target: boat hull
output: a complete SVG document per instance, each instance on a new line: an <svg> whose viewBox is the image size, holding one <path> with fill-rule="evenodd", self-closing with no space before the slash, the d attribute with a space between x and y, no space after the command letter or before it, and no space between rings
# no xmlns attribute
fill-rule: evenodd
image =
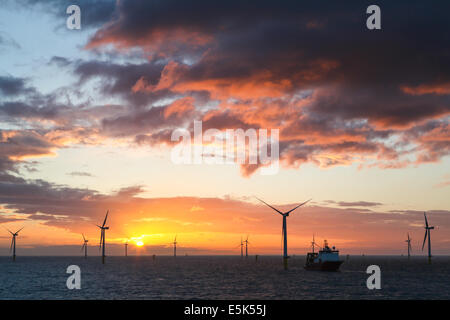
<svg viewBox="0 0 450 320"><path fill-rule="evenodd" d="M343 262L344 261L326 261L324 262L318 263L306 264L304 268L309 271L324 271L333 272L338 271L340 266Z"/></svg>

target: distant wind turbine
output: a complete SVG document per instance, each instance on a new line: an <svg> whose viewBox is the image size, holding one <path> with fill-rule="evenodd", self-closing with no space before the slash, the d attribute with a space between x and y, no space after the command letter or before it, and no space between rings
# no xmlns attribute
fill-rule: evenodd
<svg viewBox="0 0 450 320"><path fill-rule="evenodd" d="M13 256L13 261L17 260L16 259L16 238L18 235L18 233L25 227L23 227L14 233L9 230L10 229L6 229L12 236L12 240L10 248L10 254L12 250Z"/></svg>
<svg viewBox="0 0 450 320"><path fill-rule="evenodd" d="M241 237L241 241L240 245L241 253L241 258L243 258L243 244L244 244L242 236Z"/></svg>
<svg viewBox="0 0 450 320"><path fill-rule="evenodd" d="M88 241L85 237L83 233L82 236L84 241L83 245L81 249L82 252L83 250L84 249L85 258L87 258L87 247Z"/></svg>
<svg viewBox="0 0 450 320"><path fill-rule="evenodd" d="M431 228L428 224L426 213L424 213L425 223L425 235L423 243L422 250L423 251L427 237L428 239L428 262L431 263L431 256L432 258L431 251L431 230L435 229L434 228L434 226L431 226Z"/></svg>
<svg viewBox="0 0 450 320"><path fill-rule="evenodd" d="M407 249L408 255L408 259L410 259L410 252L412 251L411 246L411 240L412 240L409 235L409 232L407 235L407 240L404 241L407 242L407 247L408 251Z"/></svg>
<svg viewBox="0 0 450 320"><path fill-rule="evenodd" d="M248 235L245 241L244 240L245 246L245 257L248 258L248 243L249 245L248 237L249 237Z"/></svg>
<svg viewBox="0 0 450 320"><path fill-rule="evenodd" d="M241 240L239 245L233 248L234 249L240 247L240 253L242 259L243 257L243 250L244 242L242 237L241 235Z"/></svg>
<svg viewBox="0 0 450 320"><path fill-rule="evenodd" d="M173 245L174 247L173 246L174 252L174 257L176 257L176 247L177 243L176 238L177 240L177 234L174 239Z"/></svg>
<svg viewBox="0 0 450 320"><path fill-rule="evenodd" d="M128 245L128 241L127 239L124 245L125 247L125 257L127 257L127 249Z"/></svg>
<svg viewBox="0 0 450 320"><path fill-rule="evenodd" d="M272 206L271 206L262 200L258 198L257 199L266 205L280 214L283 218L282 230L283 246L283 261L284 269L287 269L288 264L287 241L287 220L286 220L290 213L292 212L301 206L302 206L311 200L311 199L308 200L302 203L290 210L285 212L282 212Z"/></svg>
<svg viewBox="0 0 450 320"><path fill-rule="evenodd" d="M110 228L105 226L109 212L109 209L107 212L103 223L102 226L97 225L101 230L100 246L99 247L102 251L102 264L106 263L105 262L105 231L109 229Z"/></svg>

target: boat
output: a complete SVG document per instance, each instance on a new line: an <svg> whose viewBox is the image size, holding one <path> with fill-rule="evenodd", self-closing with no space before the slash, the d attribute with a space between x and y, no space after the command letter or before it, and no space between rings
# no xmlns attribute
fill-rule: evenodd
<svg viewBox="0 0 450 320"><path fill-rule="evenodd" d="M307 253L305 269L311 271L338 271L339 267L345 261L339 260L339 251L333 246L331 249L329 246L327 240L324 240L324 246L318 252L314 252L314 246L315 244L313 240L312 252Z"/></svg>

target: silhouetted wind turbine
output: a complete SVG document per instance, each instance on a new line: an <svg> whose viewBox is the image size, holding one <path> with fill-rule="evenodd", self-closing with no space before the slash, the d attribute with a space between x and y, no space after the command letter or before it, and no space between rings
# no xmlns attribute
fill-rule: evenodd
<svg viewBox="0 0 450 320"><path fill-rule="evenodd" d="M241 253L241 258L243 258L243 248L244 242L242 237L241 235L241 240L239 245L233 248L234 249L240 247Z"/></svg>
<svg viewBox="0 0 450 320"><path fill-rule="evenodd" d="M125 249L125 257L127 257L127 249L128 245L128 241L127 239L125 245L124 243Z"/></svg>
<svg viewBox="0 0 450 320"><path fill-rule="evenodd" d="M177 243L176 238L177 240L177 234L174 239L173 246L174 244L174 257L176 257L176 247Z"/></svg>
<svg viewBox="0 0 450 320"><path fill-rule="evenodd" d="M301 206L302 206L311 200L311 199L308 200L302 203L290 210L285 212L282 212L272 206L271 206L262 200L258 198L257 199L266 205L280 214L283 218L282 230L283 246L283 259L284 269L287 269L287 264L288 266L287 259L288 261L287 244L287 223L286 219L289 215L292 212Z"/></svg>
<svg viewBox="0 0 450 320"><path fill-rule="evenodd" d="M411 248L411 240L412 240L409 235L409 232L407 235L407 240L404 241L407 242L408 256L408 260L410 257L410 253L412 249Z"/></svg>
<svg viewBox="0 0 450 320"><path fill-rule="evenodd" d="M83 245L81 249L82 252L84 248L85 258L87 258L87 247L88 241L85 237L83 233L82 236L84 241Z"/></svg>
<svg viewBox="0 0 450 320"><path fill-rule="evenodd" d="M248 258L248 243L249 245L248 239L248 235L245 241L244 240L245 244L245 257Z"/></svg>
<svg viewBox="0 0 450 320"><path fill-rule="evenodd" d="M241 235L241 241L240 245L241 251L241 258L243 258L243 242L244 244L243 239Z"/></svg>
<svg viewBox="0 0 450 320"><path fill-rule="evenodd" d="M434 230L434 226L429 227L426 215L426 213L424 213L425 223L425 235L423 243L422 250L424 249L424 246L427 239L428 237L428 262L431 263L431 256L432 258L431 251L431 234L430 230Z"/></svg>
<svg viewBox="0 0 450 320"><path fill-rule="evenodd" d="M16 238L18 235L18 233L25 227L23 227L14 233L7 229L6 230L11 233L12 237L12 240L10 248L10 253L12 250L13 256L13 261L15 261L16 257Z"/></svg>
<svg viewBox="0 0 450 320"><path fill-rule="evenodd" d="M102 249L102 262L104 265L105 261L105 230L107 230L110 228L105 226L109 212L109 209L107 212L103 223L102 226L96 225L101 229L101 233L100 244L99 249Z"/></svg>

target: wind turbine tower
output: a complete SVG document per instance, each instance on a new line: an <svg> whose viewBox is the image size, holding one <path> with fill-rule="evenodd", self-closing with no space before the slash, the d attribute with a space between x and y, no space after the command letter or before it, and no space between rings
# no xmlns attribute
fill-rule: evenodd
<svg viewBox="0 0 450 320"><path fill-rule="evenodd" d="M128 239L124 245L125 247L125 257L127 257L127 251L128 243Z"/></svg>
<svg viewBox="0 0 450 320"><path fill-rule="evenodd" d="M245 244L245 257L248 258L248 243L249 245L248 239L248 235L245 241L244 240Z"/></svg>
<svg viewBox="0 0 450 320"><path fill-rule="evenodd" d="M18 235L18 233L25 227L23 227L14 233L12 232L8 229L7 230L12 236L12 240L10 248L10 253L12 250L13 256L13 261L17 260L16 259L16 238Z"/></svg>
<svg viewBox="0 0 450 320"><path fill-rule="evenodd" d="M176 257L176 249L177 243L176 238L177 240L177 234L174 239L173 245L174 247L173 246L174 250L174 257Z"/></svg>
<svg viewBox="0 0 450 320"><path fill-rule="evenodd" d="M109 209L107 212L103 223L102 226L97 225L101 230L100 247L99 247L102 251L102 264L106 263L105 262L105 231L109 229L109 227L105 226L109 212Z"/></svg>
<svg viewBox="0 0 450 320"><path fill-rule="evenodd" d="M407 242L407 249L408 255L408 259L410 259L411 245L411 240L412 240L409 235L409 232L407 235L407 240L404 241Z"/></svg>
<svg viewBox="0 0 450 320"><path fill-rule="evenodd" d="M431 230L435 229L434 228L434 226L429 226L427 219L426 213L424 213L425 223L425 235L423 243L422 250L424 249L425 243L428 237L428 263L431 264L431 256L432 258L431 251Z"/></svg>
<svg viewBox="0 0 450 320"><path fill-rule="evenodd" d="M84 249L84 253L86 259L87 257L87 247L88 241L85 237L83 233L82 235L84 242L82 247L81 250L82 252Z"/></svg>
<svg viewBox="0 0 450 320"><path fill-rule="evenodd" d="M281 211L268 204L262 200L258 198L257 199L275 211L279 213L282 217L282 230L283 250L283 261L284 269L286 270L288 266L288 262L287 243L287 216L288 218L291 212L292 212L301 206L302 206L311 200L311 199L308 200L302 203L290 210L285 212L281 212Z"/></svg>
<svg viewBox="0 0 450 320"><path fill-rule="evenodd" d="M243 258L243 242L244 244L243 239L241 236L240 250L241 248L241 258Z"/></svg>

